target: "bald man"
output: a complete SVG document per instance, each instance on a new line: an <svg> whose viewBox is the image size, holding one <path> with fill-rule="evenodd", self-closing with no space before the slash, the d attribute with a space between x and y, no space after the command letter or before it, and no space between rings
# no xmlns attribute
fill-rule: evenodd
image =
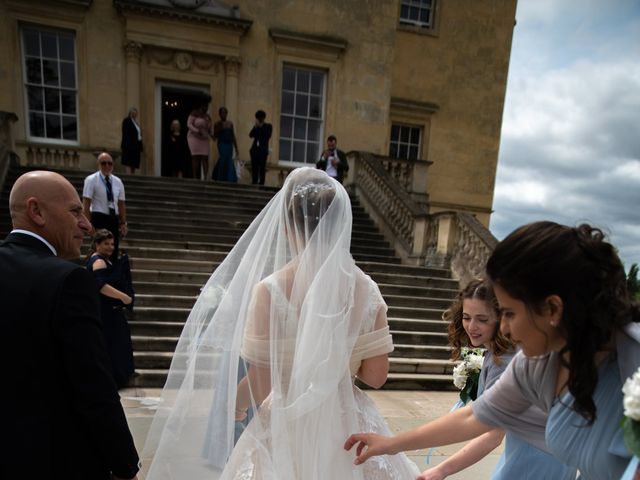
<svg viewBox="0 0 640 480"><path fill-rule="evenodd" d="M93 227L92 234L98 229L104 228L110 231L114 237L114 250L110 259L115 262L118 258L120 233L124 237L127 233L126 209L124 185L120 178L113 174L114 163L112 157L108 153L104 152L98 156L98 171L86 177L84 181L83 192L83 204L85 216L90 219Z"/></svg>
<svg viewBox="0 0 640 480"><path fill-rule="evenodd" d="M9 199L13 230L0 246L0 323L2 343L0 354L4 392L0 397L0 478L108 480L112 478L136 478L139 460L110 370L110 366L99 317L99 304L94 280L90 271L67 260L78 258L84 235L91 230L78 194L65 178L53 172L36 171L23 174L14 184Z"/></svg>

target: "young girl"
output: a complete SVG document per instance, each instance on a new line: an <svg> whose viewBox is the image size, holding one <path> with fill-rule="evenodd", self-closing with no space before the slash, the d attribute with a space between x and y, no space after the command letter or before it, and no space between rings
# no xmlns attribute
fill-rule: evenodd
<svg viewBox="0 0 640 480"><path fill-rule="evenodd" d="M456 300L442 317L449 322L449 342L453 349L452 356L454 360L460 358L461 348L465 346L484 347L487 351L480 374L478 390L478 397L496 382L515 354L515 345L501 333L499 327L499 309L492 287L484 280L473 280L459 293ZM564 465L547 453L507 432L504 450L492 475L491 480L521 478L527 478L525 471L529 472L537 478L562 479L575 479L576 470ZM499 446L506 433L502 429L496 428L474 439L458 452L443 462L425 471L419 476L417 480L441 480L474 464ZM546 415L534 406L528 414L544 421Z"/></svg>
<svg viewBox="0 0 640 480"><path fill-rule="evenodd" d="M473 404L432 422L394 437L366 434L351 435L345 444L346 450L358 444L356 464L360 464L371 456L472 439L496 426L519 434L540 448L547 449L563 462L579 469L582 480L620 479L631 457L624 444L620 421L623 415L622 384L640 366L640 307L628 297L624 269L613 246L604 240L604 233L586 224L573 228L550 222L536 222L519 228L498 244L487 264L487 270L501 308L501 330L522 347L498 382ZM534 404L548 414L547 422L531 422L523 414Z"/></svg>

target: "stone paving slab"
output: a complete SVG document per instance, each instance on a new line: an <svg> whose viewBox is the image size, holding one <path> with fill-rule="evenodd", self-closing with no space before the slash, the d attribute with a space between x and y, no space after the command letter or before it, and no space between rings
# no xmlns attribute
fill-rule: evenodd
<svg viewBox="0 0 640 480"><path fill-rule="evenodd" d="M365 392L373 399L394 433L403 431L439 417L447 413L458 398L457 392L419 391L369 391ZM120 393L130 427L137 447L140 453L154 412L155 401L160 395L161 389L130 388L121 390ZM489 479L492 471L503 449L502 445L476 464L457 474L447 477L451 480L476 480ZM435 465L441 462L459 450L465 443L436 448L432 455L430 464ZM423 470L427 468L425 461L427 450L421 450L409 453L409 457Z"/></svg>

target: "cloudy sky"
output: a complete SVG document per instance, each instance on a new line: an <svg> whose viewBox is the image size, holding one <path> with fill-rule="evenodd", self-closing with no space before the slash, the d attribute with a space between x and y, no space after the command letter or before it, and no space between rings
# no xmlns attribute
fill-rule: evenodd
<svg viewBox="0 0 640 480"><path fill-rule="evenodd" d="M611 241L617 246L627 270L632 263L640 263L640 0L519 0L514 33L502 133L491 230L500 239L520 224L547 218L570 226L585 221L598 225L610 234Z"/></svg>

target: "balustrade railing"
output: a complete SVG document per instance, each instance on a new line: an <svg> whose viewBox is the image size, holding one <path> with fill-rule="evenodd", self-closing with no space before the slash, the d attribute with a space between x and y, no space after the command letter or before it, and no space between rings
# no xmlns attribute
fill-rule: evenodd
<svg viewBox="0 0 640 480"><path fill-rule="evenodd" d="M53 168L79 168L80 160L80 153L81 149L65 145L58 146L54 145L44 145L32 143L28 143L25 147L25 154L26 165L31 166L37 166Z"/></svg>
<svg viewBox="0 0 640 480"><path fill-rule="evenodd" d="M465 212L441 212L429 214L425 203L414 200L417 194L428 200L427 194L416 191L416 168L424 168L420 174L422 186L426 187L426 168L431 162L418 163L402 160L392 159L363 152L349 152L350 162L352 166L349 179L364 207L404 261L408 263L450 268L454 277L463 283L483 273L486 262L497 242L492 233L472 215Z"/></svg>

